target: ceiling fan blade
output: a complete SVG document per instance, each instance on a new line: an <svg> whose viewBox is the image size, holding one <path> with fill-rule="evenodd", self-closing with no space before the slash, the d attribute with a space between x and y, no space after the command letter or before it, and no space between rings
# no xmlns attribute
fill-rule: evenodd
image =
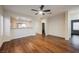
<svg viewBox="0 0 79 59"><path fill-rule="evenodd" d="M38 13L35 13L36 16Z"/></svg>
<svg viewBox="0 0 79 59"><path fill-rule="evenodd" d="M50 12L50 10L43 10L43 12Z"/></svg>
<svg viewBox="0 0 79 59"><path fill-rule="evenodd" d="M41 14L44 15L45 15L45 13Z"/></svg>
<svg viewBox="0 0 79 59"><path fill-rule="evenodd" d="M40 10L43 10L44 6L45 5L41 5Z"/></svg>
<svg viewBox="0 0 79 59"><path fill-rule="evenodd" d="M37 11L39 10L32 9L32 11Z"/></svg>

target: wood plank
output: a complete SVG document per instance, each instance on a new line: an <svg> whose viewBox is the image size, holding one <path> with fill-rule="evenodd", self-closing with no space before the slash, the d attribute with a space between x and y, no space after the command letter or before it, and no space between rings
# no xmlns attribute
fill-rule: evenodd
<svg viewBox="0 0 79 59"><path fill-rule="evenodd" d="M40 35L36 35L36 36L22 37L24 38L14 39L13 40L6 42L4 42L0 50L0 52L9 53L61 53L74 52L74 48L71 47L69 42L67 41L63 38L61 38L53 36L48 36L44 37Z"/></svg>

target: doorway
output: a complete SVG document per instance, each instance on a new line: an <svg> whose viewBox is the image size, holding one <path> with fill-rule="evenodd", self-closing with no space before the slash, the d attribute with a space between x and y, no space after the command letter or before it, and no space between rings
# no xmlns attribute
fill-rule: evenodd
<svg viewBox="0 0 79 59"><path fill-rule="evenodd" d="M79 20L72 20L71 23L71 33L72 45L74 48L79 49Z"/></svg>
<svg viewBox="0 0 79 59"><path fill-rule="evenodd" d="M42 23L42 36L45 36L45 23Z"/></svg>
<svg viewBox="0 0 79 59"><path fill-rule="evenodd" d="M79 35L79 20L72 20L71 23L71 35Z"/></svg>

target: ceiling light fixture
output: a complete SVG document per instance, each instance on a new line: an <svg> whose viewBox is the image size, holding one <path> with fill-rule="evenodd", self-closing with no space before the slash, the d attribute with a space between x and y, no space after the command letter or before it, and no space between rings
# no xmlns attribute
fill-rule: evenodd
<svg viewBox="0 0 79 59"><path fill-rule="evenodd" d="M42 15L44 13L41 11L37 12Z"/></svg>
<svg viewBox="0 0 79 59"><path fill-rule="evenodd" d="M40 8L40 10L35 9L31 9L32 11L36 11L35 15L42 14L40 15L45 15L45 13L47 13L51 11L50 9L44 9L44 5L41 5Z"/></svg>

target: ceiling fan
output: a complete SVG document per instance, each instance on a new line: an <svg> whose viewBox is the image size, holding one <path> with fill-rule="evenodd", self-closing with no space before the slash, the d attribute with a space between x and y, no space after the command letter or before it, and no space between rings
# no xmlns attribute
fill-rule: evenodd
<svg viewBox="0 0 79 59"><path fill-rule="evenodd" d="M44 10L44 7L46 6L42 5L41 4L40 9L41 10L31 9L32 11L36 11L35 15L42 14L40 15L45 15L46 12L49 12L51 14L50 10L51 11L52 10L46 9L48 10Z"/></svg>

